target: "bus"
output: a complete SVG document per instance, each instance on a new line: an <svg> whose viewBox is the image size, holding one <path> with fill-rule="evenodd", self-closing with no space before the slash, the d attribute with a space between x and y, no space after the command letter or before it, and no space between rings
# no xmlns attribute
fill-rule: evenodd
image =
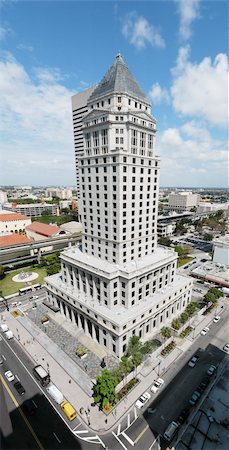
<svg viewBox="0 0 229 450"><path fill-rule="evenodd" d="M19 289L19 295L23 295L27 293L31 292L35 290L41 289L42 285L41 287L41 284L36 284L22 288Z"/></svg>

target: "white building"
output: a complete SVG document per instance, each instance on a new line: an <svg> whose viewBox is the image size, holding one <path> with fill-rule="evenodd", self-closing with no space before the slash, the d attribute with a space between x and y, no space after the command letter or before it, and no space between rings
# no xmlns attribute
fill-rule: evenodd
<svg viewBox="0 0 229 450"><path fill-rule="evenodd" d="M77 94L72 97L72 104L73 126L74 143L75 155L76 179L76 184L78 196L79 196L79 178L78 161L78 157L84 149L83 137L82 126L82 122L85 115L87 114L88 110L87 102L95 87L91 87L83 92Z"/></svg>
<svg viewBox="0 0 229 450"><path fill-rule="evenodd" d="M88 112L82 120L83 145L82 152L78 154L79 162L80 195L79 206L83 228L82 249L73 247L61 253L61 273L45 278L50 303L59 306L62 314L86 334L101 344L109 352L121 357L126 350L129 338L135 334L145 340L149 339L183 310L191 300L192 280L185 276L176 276L177 254L171 249L157 248L157 216L159 181L159 158L156 154L155 144L156 122L150 113L150 104L119 54L114 63L89 98L87 106Z"/></svg>
<svg viewBox="0 0 229 450"><path fill-rule="evenodd" d="M72 190L68 188L47 188L46 191L46 196L50 198L52 198L57 197L61 199L65 199L68 200L72 198Z"/></svg>
<svg viewBox="0 0 229 450"><path fill-rule="evenodd" d="M193 194L192 192L186 191L180 191L182 192L173 193L169 194L168 201L168 205L167 209L180 212L184 211L188 211L194 207L198 206L199 198L199 194Z"/></svg>
<svg viewBox="0 0 229 450"><path fill-rule="evenodd" d="M11 214L5 213L0 214L0 234L1 234L24 233L27 226L31 224L31 218L20 214Z"/></svg>
<svg viewBox="0 0 229 450"><path fill-rule="evenodd" d="M0 193L0 204L4 204L3 203L7 202L7 194L6 192L1 190Z"/></svg>
<svg viewBox="0 0 229 450"><path fill-rule="evenodd" d="M200 202L197 208L197 213L205 213L203 212L209 213L213 213L218 211L221 210L227 211L228 209L229 204L227 203L214 203L204 202Z"/></svg>
<svg viewBox="0 0 229 450"><path fill-rule="evenodd" d="M167 237L172 236L176 228L176 222L158 222L157 225L157 231L158 237Z"/></svg>
<svg viewBox="0 0 229 450"><path fill-rule="evenodd" d="M222 237L213 241L213 262L220 265L225 266L229 266L229 235L224 236L226 237Z"/></svg>
<svg viewBox="0 0 229 450"><path fill-rule="evenodd" d="M41 216L43 211L48 211L50 215L59 215L59 208L57 205L44 203L28 204L24 204L18 205L8 203L10 204L4 204L4 209L13 212L23 214L28 216L33 217Z"/></svg>

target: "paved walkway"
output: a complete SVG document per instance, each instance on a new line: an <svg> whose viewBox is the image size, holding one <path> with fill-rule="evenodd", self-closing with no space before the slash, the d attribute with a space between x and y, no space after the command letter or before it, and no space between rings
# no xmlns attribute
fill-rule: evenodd
<svg viewBox="0 0 229 450"><path fill-rule="evenodd" d="M92 383L91 379L79 365L75 364L73 360L43 332L31 321L26 313L24 316L14 318L10 312L5 311L1 316L3 316L10 329L14 332L15 337L34 361L34 364L42 364L45 368L49 368L52 382L61 390L64 395L73 405L82 421L87 427L88 421L88 416L80 412L82 407L85 410L90 408L90 429L101 434L108 432L123 419L129 409L133 406L140 395L151 387L153 380L157 378L158 372L156 368L160 368L160 376L164 376L173 362L191 347L194 339L192 336L182 340L179 339L178 345L174 351L164 358L160 354L156 356L156 352L149 356L140 368L137 375L141 382L129 393L127 397L116 406L115 410L107 416L102 412L98 410L97 406L92 407L93 399L91 395ZM199 317L195 332L195 337L199 334L201 330L211 322L216 312L213 312L208 315ZM187 352L187 361L190 356Z"/></svg>

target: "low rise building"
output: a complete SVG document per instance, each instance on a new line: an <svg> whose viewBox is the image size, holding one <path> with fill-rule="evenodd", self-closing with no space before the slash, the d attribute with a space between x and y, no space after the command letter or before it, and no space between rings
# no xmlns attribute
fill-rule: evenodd
<svg viewBox="0 0 229 450"><path fill-rule="evenodd" d="M174 232L176 227L176 223L174 222L157 222L157 229L158 237L167 237L172 236Z"/></svg>
<svg viewBox="0 0 229 450"><path fill-rule="evenodd" d="M182 192L173 193L169 194L168 200L168 204L167 209L173 211L181 212L185 211L189 211L193 208L198 206L199 200L199 194L195 194L189 191L180 191Z"/></svg>
<svg viewBox="0 0 229 450"><path fill-rule="evenodd" d="M44 211L47 211L49 215L59 215L59 209L58 205L43 203L37 203L35 204L25 204L21 205L13 204L5 204L4 207L5 210L10 211L16 212L22 214L24 214L31 217L36 217L41 216Z"/></svg>
<svg viewBox="0 0 229 450"><path fill-rule="evenodd" d="M227 236L222 236L222 237L213 241L213 262L219 265L228 266L229 266L229 235L225 235Z"/></svg>
<svg viewBox="0 0 229 450"><path fill-rule="evenodd" d="M8 214L7 212L5 213L0 214L0 234L1 234L24 233L27 226L31 224L31 218L21 214Z"/></svg>
<svg viewBox="0 0 229 450"><path fill-rule="evenodd" d="M72 221L64 224L60 225L60 229L67 233L74 234L81 234L83 230L82 224L80 222Z"/></svg>
<svg viewBox="0 0 229 450"><path fill-rule="evenodd" d="M14 233L9 235L0 236L0 248L3 248L15 246L23 244L32 242L33 241L29 238L23 235L19 235L19 234Z"/></svg>
<svg viewBox="0 0 229 450"><path fill-rule="evenodd" d="M57 226L45 224L38 222L33 222L32 224L26 227L26 233L29 238L31 238L36 241L43 240L44 240L44 238L56 237L57 236L61 233L61 229Z"/></svg>
<svg viewBox="0 0 229 450"><path fill-rule="evenodd" d="M227 203L214 203L204 202L200 202L197 207L197 213L205 213L203 212L209 213L213 213L218 211L221 210L227 211L228 209L229 204Z"/></svg>
<svg viewBox="0 0 229 450"><path fill-rule="evenodd" d="M6 192L1 190L0 193L0 204L5 204L3 203L7 202L7 194Z"/></svg>

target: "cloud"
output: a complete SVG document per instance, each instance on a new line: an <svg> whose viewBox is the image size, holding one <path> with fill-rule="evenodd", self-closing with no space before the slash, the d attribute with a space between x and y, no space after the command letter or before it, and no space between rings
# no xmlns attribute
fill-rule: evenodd
<svg viewBox="0 0 229 450"><path fill-rule="evenodd" d="M145 48L148 43L153 47L165 48L165 41L161 36L158 30L151 24L142 16L138 16L135 12L131 12L125 17L124 22L122 28L122 33L125 38L133 45L139 50Z"/></svg>
<svg viewBox="0 0 229 450"><path fill-rule="evenodd" d="M6 37L10 32L11 34L11 29L6 25L0 25L0 42L4 41Z"/></svg>
<svg viewBox="0 0 229 450"><path fill-rule="evenodd" d="M160 84L158 83L154 83L156 84L153 84L151 89L148 95L152 100L155 103L153 104L158 104L164 101L167 103L169 103L170 99L169 93L167 89L165 88L161 88Z"/></svg>
<svg viewBox="0 0 229 450"><path fill-rule="evenodd" d="M161 157L161 173L162 185L197 186L227 186L227 167L228 161L227 142L225 141L213 138L208 130L194 121L183 124L180 128L169 128L158 135L157 148Z"/></svg>
<svg viewBox="0 0 229 450"><path fill-rule="evenodd" d="M13 182L22 183L27 176L32 178L34 183L37 175L37 183L40 179L47 184L56 181L63 182L64 172L71 177L66 183L73 183L74 157L71 104L71 96L76 93L63 86L58 80L61 76L58 69L44 69L40 68L34 71L35 75L31 76L19 62L8 53L0 63L0 91L1 101L0 105L1 123L0 128L1 132L2 164L5 173L0 175L5 178L7 183ZM16 171L12 171L13 166L20 167L20 177Z"/></svg>
<svg viewBox="0 0 229 450"><path fill-rule="evenodd" d="M211 124L221 127L227 126L228 122L228 59L226 54L218 54L213 61L210 57L205 57L199 64L193 63L189 60L189 46L179 50L176 66L172 70L173 80L171 89L172 101L175 111L185 116L192 116L204 118Z"/></svg>
<svg viewBox="0 0 229 450"><path fill-rule="evenodd" d="M179 33L182 39L184 40L188 40L191 36L192 32L191 27L192 23L198 18L199 18L199 9L200 1L202 0L175 0L175 1L177 5L177 10L180 17L180 22Z"/></svg>
<svg viewBox="0 0 229 450"><path fill-rule="evenodd" d="M26 51L33 52L34 50L34 48L30 45L23 44L19 44L18 46L17 44L17 49L24 51Z"/></svg>

